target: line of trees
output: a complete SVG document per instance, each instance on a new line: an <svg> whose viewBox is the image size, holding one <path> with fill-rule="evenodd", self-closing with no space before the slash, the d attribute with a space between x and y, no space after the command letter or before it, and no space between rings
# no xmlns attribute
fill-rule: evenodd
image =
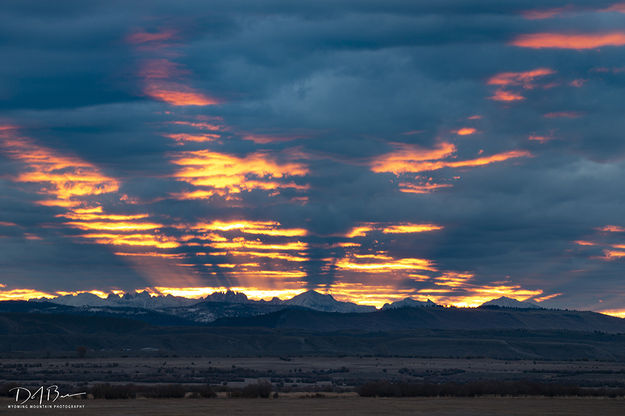
<svg viewBox="0 0 625 416"><path fill-rule="evenodd" d="M572 385L567 385L552 383L543 383L532 381L496 381L479 381L463 383L417 383L380 381L368 382L358 387L357 391L360 396L367 397L437 397L441 396L460 397L471 397L487 395L512 396L589 396L618 397L625 396L625 388L588 388Z"/></svg>

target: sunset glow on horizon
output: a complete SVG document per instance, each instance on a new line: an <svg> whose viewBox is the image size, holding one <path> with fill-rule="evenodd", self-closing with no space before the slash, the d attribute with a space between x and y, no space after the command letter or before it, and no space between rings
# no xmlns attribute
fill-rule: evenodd
<svg viewBox="0 0 625 416"><path fill-rule="evenodd" d="M313 289L339 300L377 306L406 298L459 307L473 307L502 296L552 307L581 308L623 316L625 248L622 183L625 172L621 101L625 87L625 2L594 4L568 2L467 6L453 1L448 5L382 3L372 7L356 2L338 2L329 14L323 5L309 3L242 8L226 3L182 7L160 2L150 10L125 4L80 4L28 13L18 4L7 9L5 59L0 117L0 301L86 293L101 297L145 290L151 294L199 298L228 289L244 293L251 299L288 298Z"/></svg>

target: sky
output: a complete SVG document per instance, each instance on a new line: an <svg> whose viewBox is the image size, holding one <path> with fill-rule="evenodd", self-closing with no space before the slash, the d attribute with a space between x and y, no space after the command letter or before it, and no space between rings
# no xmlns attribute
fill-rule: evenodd
<svg viewBox="0 0 625 416"><path fill-rule="evenodd" d="M101 295L137 291L198 297L229 288L254 298L289 297L311 288L343 300L375 305L407 297L458 306L475 306L503 295L548 306L595 310L625 316L625 191L625 100L625 4L612 1L323 1L43 1L5 0L0 7L0 245L0 299L25 299L49 295L89 292Z"/></svg>

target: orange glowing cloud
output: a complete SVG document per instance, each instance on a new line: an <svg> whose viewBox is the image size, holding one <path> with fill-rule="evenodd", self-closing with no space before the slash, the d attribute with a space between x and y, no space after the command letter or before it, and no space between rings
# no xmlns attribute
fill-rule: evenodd
<svg viewBox="0 0 625 416"><path fill-rule="evenodd" d="M264 243L258 240L246 240L240 236L230 241L227 239L222 239L226 241L215 242L210 244L210 246L217 249L238 250L246 249L263 250L284 250L289 251L293 250L298 251L302 251L307 249L307 244L299 241L280 244L270 244ZM220 240L219 236L211 235L208 237L212 240L216 239Z"/></svg>
<svg viewBox="0 0 625 416"><path fill-rule="evenodd" d="M289 241L282 243L266 243L260 240L247 240L242 237L236 237L230 240L216 233L211 233L200 235L188 235L183 237L184 240L209 240L208 246L218 250L228 250L210 253L212 255L229 255L239 257L246 257L265 258L273 260L282 260L290 262L302 262L310 260L301 252L307 250L308 245L300 241ZM244 223L227 223L217 222L208 226L202 225L200 229L225 232L239 230L253 234L262 234L274 237L284 237L289 238L305 232L305 230L287 229L270 229L270 227L277 227L278 223L265 222L253 224L248 222ZM237 266L251 267L253 263L242 263ZM297 256L289 252L298 251Z"/></svg>
<svg viewBox="0 0 625 416"><path fill-rule="evenodd" d="M74 157L61 155L50 149L37 145L25 138L15 138L8 136L0 136L0 149L11 158L22 162L26 170L13 179L17 182L28 183L37 183L41 185L38 192L55 198L42 204L43 205L74 206L81 197L104 194L114 192L120 188L117 180L105 176L94 165Z"/></svg>
<svg viewBox="0 0 625 416"><path fill-rule="evenodd" d="M595 246L596 244L597 243L589 241L583 240L578 240L574 242L574 243L581 246Z"/></svg>
<svg viewBox="0 0 625 416"><path fill-rule="evenodd" d="M432 224L422 224L408 223L390 224L370 222L371 223L364 223L354 227L344 235L347 238L365 237L369 233L373 231L380 231L384 234L395 234L416 233L436 231L443 229L443 226Z"/></svg>
<svg viewBox="0 0 625 416"><path fill-rule="evenodd" d="M621 46L625 45L625 32L619 31L605 33L583 34L540 33L528 34L517 36L510 44L520 47L537 49L546 48L571 49L579 50L586 49L594 49L606 46Z"/></svg>
<svg viewBox="0 0 625 416"><path fill-rule="evenodd" d="M456 151L456 147L452 143L442 142L437 145L435 149L426 149L412 145L402 144L398 144L398 151L383 155L373 161L370 168L374 172L391 172L397 175L401 173L410 172L418 172L413 170L414 164L422 161L443 159L450 156Z"/></svg>
<svg viewBox="0 0 625 416"><path fill-rule="evenodd" d="M221 125L200 121L172 121L170 124L187 126L202 130L217 131L226 129L226 127Z"/></svg>
<svg viewBox="0 0 625 416"><path fill-rule="evenodd" d="M473 289L473 294L465 296L449 297L450 304L457 307L476 307L487 301L503 296L509 297L517 300L524 301L530 298L541 294L543 290L525 290L521 289L517 286L500 286L496 287L488 286Z"/></svg>
<svg viewBox="0 0 625 416"><path fill-rule="evenodd" d="M454 131L453 132L458 135L462 136L475 134L477 130L475 128L469 127L465 127Z"/></svg>
<svg viewBox="0 0 625 416"><path fill-rule="evenodd" d="M100 211L92 212L81 212L86 210L76 209L68 213L56 215L59 217L64 217L69 219L85 221L96 220L106 220L119 221L141 219L147 218L148 214L123 215L107 214L103 214L99 206Z"/></svg>
<svg viewBox="0 0 625 416"><path fill-rule="evenodd" d="M394 270L419 270L436 271L436 269L431 261L426 259L412 258L404 258L395 260L380 262L362 262L354 261L354 259L345 258L336 262L335 266L339 269L359 271L363 271L371 273L385 273Z"/></svg>
<svg viewBox="0 0 625 416"><path fill-rule="evenodd" d="M487 82L488 85L494 85L499 86L494 95L489 98L496 101L501 101L508 102L522 100L526 98L517 92L512 92L507 88L516 87L527 89L534 89L536 79L554 74L556 72L548 68L538 68L533 70L520 72L505 72L497 74L490 78Z"/></svg>
<svg viewBox="0 0 625 416"><path fill-rule="evenodd" d="M189 142L210 142L220 138L220 136L216 134L191 134L179 133L177 134L170 134L166 135L166 136L180 143Z"/></svg>
<svg viewBox="0 0 625 416"><path fill-rule="evenodd" d="M545 119L546 118L578 118L582 116L582 113L573 111L561 111L557 112L552 112L544 114Z"/></svg>
<svg viewBox="0 0 625 416"><path fill-rule="evenodd" d="M386 303L395 301L410 297L420 301L427 301L427 296L415 295L413 289L402 289L398 288L394 285L384 284L373 285L359 282L336 282L326 289L316 289L322 293L331 294L336 300L353 302L358 304L371 305L380 308Z"/></svg>
<svg viewBox="0 0 625 416"><path fill-rule="evenodd" d="M412 159L412 154L401 151L388 155L384 155L373 163L372 168L373 172L391 172L397 175L404 173L414 173L438 170L445 168L459 168L483 166L512 159L524 157L532 157L531 153L527 151L515 150L479 158L460 161L421 161L416 159Z"/></svg>
<svg viewBox="0 0 625 416"><path fill-rule="evenodd" d="M237 193L254 189L276 190L282 188L306 189L306 186L280 182L279 180L289 176L302 176L308 173L308 168L299 163L280 163L274 160L268 155L264 153L254 153L242 158L221 153L213 152L206 150L176 153L173 163L182 167L174 176L180 180L187 182L198 187L206 187L219 189L232 193Z"/></svg>
<svg viewBox="0 0 625 416"><path fill-rule="evenodd" d="M625 257L625 251L613 250L604 250L604 255L603 259L608 260L612 260L619 259Z"/></svg>
<svg viewBox="0 0 625 416"><path fill-rule="evenodd" d="M540 136L536 135L530 135L528 138L528 140L533 141L537 141L541 143L545 143L551 140L553 140L553 137Z"/></svg>
<svg viewBox="0 0 625 416"><path fill-rule="evenodd" d="M544 301L549 300L562 295L564 293L554 293L556 294L547 295L539 297L536 297L533 299L534 301L539 303Z"/></svg>
<svg viewBox="0 0 625 416"><path fill-rule="evenodd" d="M182 254L172 253L150 252L116 252L113 254L120 256L143 257L158 257L175 259L179 259L185 256Z"/></svg>
<svg viewBox="0 0 625 416"><path fill-rule="evenodd" d="M296 270L241 270L236 272L236 276L245 280L250 277L252 281L257 282L262 279L266 279L266 283L275 285L277 279L280 285L290 281L293 282L294 279L300 279L306 277L306 273L302 271ZM304 283L300 280L295 280L295 282Z"/></svg>
<svg viewBox="0 0 625 416"><path fill-rule="evenodd" d="M169 29L158 32L136 32L127 36L126 39L127 42L133 44L140 44L152 42L159 42L169 40L175 37L177 33L176 31Z"/></svg>
<svg viewBox="0 0 625 416"><path fill-rule="evenodd" d="M208 199L215 195L219 195L224 194L220 192L201 190L196 190L191 192L186 192L174 193L170 194L170 197L180 200Z"/></svg>
<svg viewBox="0 0 625 416"><path fill-rule="evenodd" d="M347 233L346 233L345 237L349 238L362 237L366 236L367 233L375 229L373 226L369 225L361 225L363 226L358 226L353 228Z"/></svg>
<svg viewBox="0 0 625 416"><path fill-rule="evenodd" d="M510 92L502 89L497 89L494 95L489 98L496 101L502 101L506 102L523 100L526 98L525 97L519 94Z"/></svg>
<svg viewBox="0 0 625 416"><path fill-rule="evenodd" d="M427 194L439 189L452 187L452 184L445 184L429 183L418 185L406 182L400 182L399 185L399 190L404 193Z"/></svg>
<svg viewBox="0 0 625 416"><path fill-rule="evenodd" d="M49 298L56 297L52 294L32 289L23 289L1 290L0 288L0 301L23 300L35 299L44 297Z"/></svg>
<svg viewBox="0 0 625 416"><path fill-rule="evenodd" d="M447 272L442 275L434 278L434 284L438 286L444 286L449 288L453 288L462 287L466 286L467 282L474 278L474 274L468 273Z"/></svg>
<svg viewBox="0 0 625 416"><path fill-rule="evenodd" d="M87 293L92 294L101 298L104 299L109 295L109 293L99 290L82 290L78 291L59 291L55 292L55 295L64 296L68 295L72 295L74 296L83 293ZM125 292L121 291L116 291L114 292L119 292L122 294Z"/></svg>
<svg viewBox="0 0 625 416"><path fill-rule="evenodd" d="M532 157L531 153L527 151L514 150L512 151L496 154L490 156L454 162L424 162L419 169L432 170L441 169L447 167L455 168L483 166L512 159L524 157Z"/></svg>
<svg viewBox="0 0 625 416"><path fill-rule="evenodd" d="M494 298L506 296L520 300L526 300L543 294L542 290L525 289L518 285L495 282L493 284L479 285L473 282L474 273L446 271L437 276L429 276L423 273L414 273L415 270L424 270L428 272L437 272L433 262L425 259L395 259L390 255L382 253L374 254L351 254L336 262L337 272L342 280L333 284L330 291L338 299L379 306L387 302L408 297L422 301L429 299L441 305L452 305L460 307L474 307ZM434 287L419 289L402 289L390 282L394 279L402 280L408 278L421 282L431 282ZM543 295L541 301L553 298L561 294ZM378 279L380 274L384 275L384 279Z"/></svg>
<svg viewBox="0 0 625 416"><path fill-rule="evenodd" d="M507 285L503 284L487 285L476 285L469 282L473 278L473 274L449 272L445 274L437 279L446 288L436 289L420 289L419 293L429 297L435 302L441 304L447 304L459 307L476 307L487 301L503 296L522 301L541 295L543 291L539 289L533 290L521 288L519 285ZM445 285L446 281L451 283L451 285Z"/></svg>
<svg viewBox="0 0 625 416"><path fill-rule="evenodd" d="M173 258L165 253L155 253L153 249L169 249L181 246L175 238L158 234L163 224L151 222L148 214L134 214L106 212L95 197L100 195L118 192L119 184L116 180L103 175L94 165L72 156L61 155L57 152L35 144L27 139L15 137L11 134L1 134L0 139L0 149L10 157L23 162L24 170L12 180L17 182L38 184L37 192L46 196L47 199L37 202L41 205L65 208L66 212L55 216L70 219L63 225L85 232L76 236L103 245L131 247L135 250L151 249L153 251L126 253L119 251L115 252L136 264L137 268L149 278L165 273L171 276L176 275L176 271L162 261ZM117 200L126 204L133 205L136 201L124 195ZM163 259L159 264L151 264L149 259ZM41 237L28 234L25 238L38 239Z"/></svg>
<svg viewBox="0 0 625 416"><path fill-rule="evenodd" d="M608 232L625 232L625 227L614 225L608 225L598 228L599 231Z"/></svg>
<svg viewBox="0 0 625 416"><path fill-rule="evenodd" d="M190 229L206 232L207 231L238 231L250 234L288 237L303 236L307 235L307 229L288 229L280 228L280 223L273 221L249 221L243 220L226 222L217 220L210 223L201 223L191 226Z"/></svg>
<svg viewBox="0 0 625 416"><path fill-rule="evenodd" d="M432 224L422 224L404 223L399 225L394 225L383 228L382 232L385 234L406 233L417 233L424 232L435 231L443 229L443 226Z"/></svg>
<svg viewBox="0 0 625 416"><path fill-rule="evenodd" d="M505 72L497 74L490 78L487 82L488 85L508 86L513 85L517 85L527 89L530 89L534 87L533 81L537 78L547 76L555 73L556 72L548 68L539 68L533 70L522 72Z"/></svg>
<svg viewBox="0 0 625 416"><path fill-rule="evenodd" d="M188 73L181 65L166 59L151 59L153 60L148 60L143 63L139 72L139 76L144 79L166 79L184 75Z"/></svg>
<svg viewBox="0 0 625 416"><path fill-rule="evenodd" d="M194 89L181 81L181 77L190 73L183 66L168 59L159 58L143 60L138 75L143 81L143 93L148 96L156 100L165 102L174 106L203 106L220 104L218 100ZM141 43L159 41L170 39L175 32L161 32L163 33L152 34L140 33L132 35L128 38L131 43ZM158 44L156 50L165 45Z"/></svg>
<svg viewBox="0 0 625 416"><path fill-rule="evenodd" d="M119 221L117 222L67 222L66 224L82 230L94 230L117 231L126 231L149 230L155 230L163 227L162 224L135 222L129 222Z"/></svg>
<svg viewBox="0 0 625 416"><path fill-rule="evenodd" d="M153 247L161 249L175 248L181 245L174 238L165 236L149 234L125 234L103 233L91 233L82 235L80 236L84 238L92 239L99 244L110 245L122 245L142 247Z"/></svg>
<svg viewBox="0 0 625 416"><path fill-rule="evenodd" d="M529 20L539 20L551 18L559 15L569 10L571 10L571 6L566 6L562 7L547 9L526 10L521 13L523 17Z"/></svg>
<svg viewBox="0 0 625 416"><path fill-rule="evenodd" d="M257 135L246 135L242 137L244 141L245 140L251 141L258 144L265 144L283 142L292 141L301 138L301 136L279 136Z"/></svg>
<svg viewBox="0 0 625 416"><path fill-rule="evenodd" d="M148 96L156 100L162 101L175 106L203 106L219 104L219 101L182 84L173 82L149 82L144 88L143 92Z"/></svg>
<svg viewBox="0 0 625 416"><path fill-rule="evenodd" d="M93 196L117 192L120 186L116 180L105 176L93 165L75 157L60 155L54 151L37 145L25 139L7 138L0 143L9 156L24 163L26 171L18 175L14 180L18 182L34 182L40 184L38 192L53 198L38 202L42 205L62 207L68 211L55 216L70 219L64 225L80 230L92 232L78 236L105 245L121 245L141 247L150 247L162 249L177 247L181 245L172 238L153 234L164 225L146 221L149 214L117 214L104 212L103 208L94 201Z"/></svg>

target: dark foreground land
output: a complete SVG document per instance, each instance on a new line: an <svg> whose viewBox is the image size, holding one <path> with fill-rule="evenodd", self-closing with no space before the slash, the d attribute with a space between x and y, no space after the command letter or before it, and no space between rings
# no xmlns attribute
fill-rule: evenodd
<svg viewBox="0 0 625 416"><path fill-rule="evenodd" d="M96 311L50 310L45 313L40 309L0 312L0 414L143 415L279 415L283 414L366 415L401 414L461 415L625 415L625 321L597 314L560 311L413 309L354 314L325 313L302 310L287 310L260 316L219 320L209 325L184 322L170 316L133 314L103 315ZM86 392L82 399L64 399L63 404L79 405L78 409L12 409L16 395L9 390L17 385L32 391L55 384L62 393ZM19 303L20 308L32 306Z"/></svg>
<svg viewBox="0 0 625 416"><path fill-rule="evenodd" d="M336 391L353 390L364 383L382 380L389 382L441 384L439 383L467 383L484 381L511 382L530 381L540 383L585 387L625 389L625 362L584 360L577 361L533 360L502 360L486 358L446 358L317 356L265 357L94 357L51 358L0 359L0 384L10 382L26 385L43 385L56 384L69 386L73 389L105 383L116 384L167 384L206 385L237 388L252 383L267 381L272 383L274 391L282 392L297 391Z"/></svg>
<svg viewBox="0 0 625 416"><path fill-rule="evenodd" d="M85 405L83 409L11 410L5 407L11 402L4 398L0 403L2 414L47 414L86 416L96 415L119 416L135 415L140 416L249 415L379 415L391 414L396 415L455 415L472 416L505 415L509 416L532 415L560 415L583 416L593 415L612 416L622 416L625 412L625 400L604 398L577 398L573 397L559 398L530 397L514 398L491 397L471 398L365 398L346 395L334 397L316 398L307 398L300 396L283 397L276 399L176 399L124 400L74 400L70 402Z"/></svg>

